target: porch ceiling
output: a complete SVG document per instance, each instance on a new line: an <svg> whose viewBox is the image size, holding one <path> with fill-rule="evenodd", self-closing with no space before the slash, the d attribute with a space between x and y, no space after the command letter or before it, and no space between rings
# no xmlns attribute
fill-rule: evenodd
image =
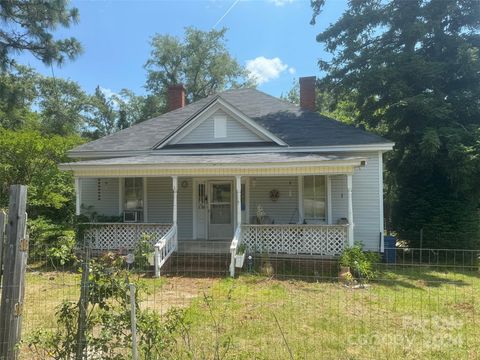
<svg viewBox="0 0 480 360"><path fill-rule="evenodd" d="M108 176L214 176L253 175L257 176L266 175L340 174L352 173L355 167L363 166L367 159L363 157L334 155L330 154L308 153L255 153L252 154L200 155L148 155L120 158L81 161L61 164L60 169L67 171L73 171L76 176L83 177L93 176L97 177Z"/></svg>

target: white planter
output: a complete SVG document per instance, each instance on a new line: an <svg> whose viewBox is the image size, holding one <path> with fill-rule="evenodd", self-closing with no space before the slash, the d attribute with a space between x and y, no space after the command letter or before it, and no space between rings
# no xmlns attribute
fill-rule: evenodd
<svg viewBox="0 0 480 360"><path fill-rule="evenodd" d="M244 263L245 257L245 253L241 254L239 254L235 255L235 266L238 268L242 268Z"/></svg>

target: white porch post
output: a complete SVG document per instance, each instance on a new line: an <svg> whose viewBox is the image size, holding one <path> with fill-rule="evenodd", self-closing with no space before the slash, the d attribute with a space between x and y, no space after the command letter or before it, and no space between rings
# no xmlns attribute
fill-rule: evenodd
<svg viewBox="0 0 480 360"><path fill-rule="evenodd" d="M172 176L172 180L173 200L173 212L172 219L173 225L176 229L177 227L177 212L178 214L177 207L177 202L178 182L178 177L176 176ZM177 240L177 231L175 231L175 247L178 248Z"/></svg>
<svg viewBox="0 0 480 360"><path fill-rule="evenodd" d="M77 177L75 177L75 183L76 201L76 214L77 216L81 214L81 204L82 200L81 185L81 179Z"/></svg>
<svg viewBox="0 0 480 360"><path fill-rule="evenodd" d="M348 173L347 177L347 181L348 201L348 240L349 246L353 246L354 244L354 236L353 229L354 231L353 215L353 211L352 190L352 175Z"/></svg>
<svg viewBox="0 0 480 360"><path fill-rule="evenodd" d="M241 225L242 220L241 207L241 176L236 176L236 225L237 227Z"/></svg>

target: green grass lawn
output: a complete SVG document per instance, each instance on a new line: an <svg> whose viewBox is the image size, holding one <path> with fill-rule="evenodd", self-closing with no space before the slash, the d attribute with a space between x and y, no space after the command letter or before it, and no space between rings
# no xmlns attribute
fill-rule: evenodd
<svg viewBox="0 0 480 360"><path fill-rule="evenodd" d="M422 267L383 272L378 280L365 289L350 289L334 281L317 282L294 279L279 280L261 276L243 275L236 279L170 277L159 279L144 278L138 279L146 285L149 293L141 299L141 307L154 309L163 313L174 307L186 308L189 325L188 345L179 338L179 347L186 347L200 358L215 358L215 352L225 359L304 359L445 359L449 358L474 359L479 357L480 344L478 315L480 310L480 280L478 272L446 272ZM27 280L24 334L39 326L54 326L55 306L63 299L77 300L80 276L70 273L28 273Z"/></svg>

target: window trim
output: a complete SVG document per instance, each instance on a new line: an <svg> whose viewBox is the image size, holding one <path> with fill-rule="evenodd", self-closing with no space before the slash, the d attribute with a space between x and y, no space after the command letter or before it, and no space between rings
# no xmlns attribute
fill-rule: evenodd
<svg viewBox="0 0 480 360"><path fill-rule="evenodd" d="M301 202L301 206L299 206L299 214L301 214L300 219L301 217L301 223L307 223L307 222L315 224L315 223L322 224L329 224L330 218L330 207L329 200L331 197L331 190L329 184L329 175L305 175L299 177L299 191L299 205ZM305 214L305 187L304 185L306 176L313 176L311 177L319 176L323 176L325 180L324 184L325 194L325 219L306 219Z"/></svg>
<svg viewBox="0 0 480 360"><path fill-rule="evenodd" d="M129 210L133 210L144 211L146 203L145 202L145 195L146 191L145 184L145 178L143 177L126 177L124 178L123 179L123 197L122 206L124 211ZM142 206L141 208L127 208L126 203L127 199L126 192L127 189L126 182L129 179L134 179L135 183L134 187L136 187L137 186L136 181L139 180L141 184L141 192L142 196L141 200Z"/></svg>

